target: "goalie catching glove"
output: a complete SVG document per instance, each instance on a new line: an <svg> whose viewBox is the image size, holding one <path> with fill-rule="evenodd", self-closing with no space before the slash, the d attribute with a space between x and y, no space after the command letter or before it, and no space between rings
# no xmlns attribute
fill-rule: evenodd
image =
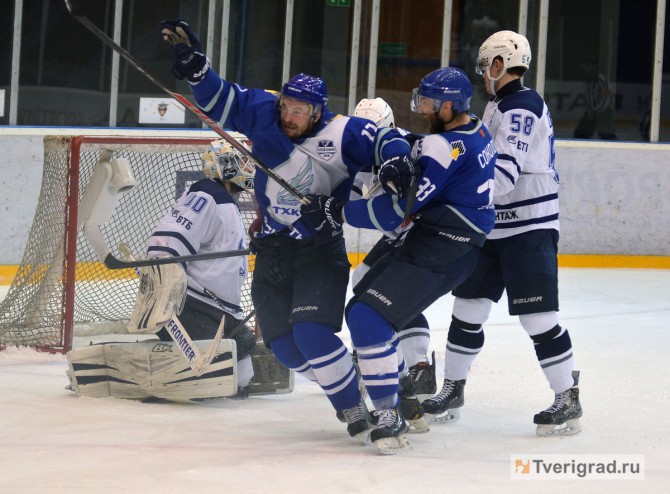
<svg viewBox="0 0 670 494"><path fill-rule="evenodd" d="M178 264L165 264L140 268L140 285L134 308L128 326L128 331L132 333L155 333L168 323L174 316L181 313L186 299L187 277L183 268Z"/></svg>
<svg viewBox="0 0 670 494"><path fill-rule="evenodd" d="M341 231L343 221L342 210L346 201L333 197L316 194L306 196L311 203L301 205L301 217L304 224L317 231L326 231L337 232Z"/></svg>
<svg viewBox="0 0 670 494"><path fill-rule="evenodd" d="M187 22L182 19L176 20L165 20L160 23L160 31L164 41L168 42L173 48L173 53L175 61L172 67L172 73L177 79L182 80L185 78L192 83L200 82L204 78L210 65L208 60L197 37L190 28Z"/></svg>

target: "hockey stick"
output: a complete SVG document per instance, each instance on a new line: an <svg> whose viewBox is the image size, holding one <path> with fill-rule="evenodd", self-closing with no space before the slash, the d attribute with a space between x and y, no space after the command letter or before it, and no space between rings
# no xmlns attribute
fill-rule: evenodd
<svg viewBox="0 0 670 494"><path fill-rule="evenodd" d="M226 318L224 313L218 328L217 327L217 332L207 352L203 356L202 362L199 363L198 367L193 369L196 375L200 375L211 362L217 350L222 337ZM238 323L232 331L233 333L244 325L255 315L255 310L252 310L245 318Z"/></svg>
<svg viewBox="0 0 670 494"><path fill-rule="evenodd" d="M268 167L241 144L227 133L197 107L182 95L172 91L152 75L127 51L96 26L83 12L75 0L64 0L69 13L80 23L106 45L118 53L132 66L164 92L182 104L194 114L212 130L236 149L256 162L256 166L290 193L299 199L302 204L309 204L309 200L290 184Z"/></svg>
<svg viewBox="0 0 670 494"><path fill-rule="evenodd" d="M158 258L139 260L134 260L124 261L114 257L112 253L108 253L105 257L103 262L107 268L112 270L117 269L124 269L178 263L189 262L230 257L241 256L250 254L250 249L235 250L180 256Z"/></svg>

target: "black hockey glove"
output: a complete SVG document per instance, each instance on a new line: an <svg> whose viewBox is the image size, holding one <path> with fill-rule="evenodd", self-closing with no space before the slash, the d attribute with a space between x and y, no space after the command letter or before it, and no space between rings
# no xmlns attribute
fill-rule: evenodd
<svg viewBox="0 0 670 494"><path fill-rule="evenodd" d="M389 159L382 163L378 174L379 180L384 190L388 193L397 193L398 197L402 197L406 195L412 184L415 177L415 167L411 160L408 156L397 156ZM392 186L388 184L391 182Z"/></svg>
<svg viewBox="0 0 670 494"><path fill-rule="evenodd" d="M301 217L305 225L312 228L317 231L321 231L328 230L333 232L337 232L341 230L343 221L342 212L345 202L344 200L324 195L314 194L306 196L311 203L301 206Z"/></svg>
<svg viewBox="0 0 670 494"><path fill-rule="evenodd" d="M205 76L209 68L209 61L203 52L201 44L185 20L181 19L177 20L165 20L160 23L160 31L164 41L168 42L173 48L173 53L175 61L171 69L173 74L177 79L182 80L186 78L193 83L201 81Z"/></svg>

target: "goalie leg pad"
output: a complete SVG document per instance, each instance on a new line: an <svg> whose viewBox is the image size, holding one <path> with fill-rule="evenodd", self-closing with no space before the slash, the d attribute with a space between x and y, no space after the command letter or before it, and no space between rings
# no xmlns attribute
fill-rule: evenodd
<svg viewBox="0 0 670 494"><path fill-rule="evenodd" d="M183 268L177 264L167 264L140 268L140 285L134 308L129 321L128 331L132 333L155 333L168 323L174 314L181 314L186 298L187 277Z"/></svg>
<svg viewBox="0 0 670 494"><path fill-rule="evenodd" d="M68 367L67 373L71 387L77 396L108 397L131 399L157 398L179 402L186 402L208 398L231 396L237 394L237 356L235 340L221 339L214 358L204 374L196 376L190 366L173 342L164 342L152 339L133 343L120 342L96 344L72 350L67 353ZM195 343L201 351L206 351L212 340L203 340Z"/></svg>

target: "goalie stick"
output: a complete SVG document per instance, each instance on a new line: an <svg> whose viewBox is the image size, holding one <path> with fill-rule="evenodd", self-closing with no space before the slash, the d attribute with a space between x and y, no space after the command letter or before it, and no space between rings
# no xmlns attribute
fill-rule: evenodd
<svg viewBox="0 0 670 494"><path fill-rule="evenodd" d="M236 250L207 253L181 256L136 260L127 256L128 261L124 261L117 258L110 252L105 257L103 262L107 268L112 270L117 269L135 268L142 267L168 264L190 262L196 261L229 257L241 256L251 254L249 249Z"/></svg>
<svg viewBox="0 0 670 494"><path fill-rule="evenodd" d="M256 162L256 166L291 194L299 199L302 204L309 204L309 200L295 188L267 166L235 139L226 132L195 105L182 95L172 91L147 71L132 55L96 26L83 12L76 0L64 0L69 13L81 24L106 45L118 53L132 66L161 90L182 104L195 115L212 130L229 143L237 150Z"/></svg>

